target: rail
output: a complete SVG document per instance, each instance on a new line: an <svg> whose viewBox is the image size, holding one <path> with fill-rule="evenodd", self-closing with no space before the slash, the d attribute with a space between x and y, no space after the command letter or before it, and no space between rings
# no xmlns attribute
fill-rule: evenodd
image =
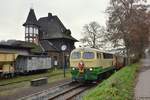
<svg viewBox="0 0 150 100"><path fill-rule="evenodd" d="M69 100L73 98L74 97L75 97L80 94L86 90L90 88L90 86L86 86L81 85L68 89L65 90L60 93L56 94L52 97L49 98L49 100L61 100L61 99L65 100Z"/></svg>
<svg viewBox="0 0 150 100"><path fill-rule="evenodd" d="M61 99L65 100L69 100L83 92L88 89L96 85L97 84L91 85L87 85L82 83L72 82L70 81L52 88L36 93L32 94L31 95L20 98L17 100L57 100Z"/></svg>
<svg viewBox="0 0 150 100"><path fill-rule="evenodd" d="M50 99L48 98L55 94L62 91L63 89L64 91L64 89L76 84L76 83L71 82L73 81L68 81L70 82L67 82L63 84L56 86L46 90L32 94L31 95L19 98L18 100L43 100L48 99L46 100Z"/></svg>

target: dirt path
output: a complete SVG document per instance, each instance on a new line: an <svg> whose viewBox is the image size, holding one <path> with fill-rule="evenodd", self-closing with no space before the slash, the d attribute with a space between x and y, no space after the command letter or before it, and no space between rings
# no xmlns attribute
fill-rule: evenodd
<svg viewBox="0 0 150 100"><path fill-rule="evenodd" d="M142 67L139 74L137 83L135 89L135 99L138 100L150 100L150 59L146 59L142 60Z"/></svg>

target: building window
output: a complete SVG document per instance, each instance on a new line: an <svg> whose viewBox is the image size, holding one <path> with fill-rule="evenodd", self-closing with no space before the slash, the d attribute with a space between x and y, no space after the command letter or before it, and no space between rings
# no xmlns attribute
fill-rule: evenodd
<svg viewBox="0 0 150 100"><path fill-rule="evenodd" d="M28 33L28 27L25 27L25 33Z"/></svg>
<svg viewBox="0 0 150 100"><path fill-rule="evenodd" d="M35 34L38 34L38 28L36 28L36 30Z"/></svg>
<svg viewBox="0 0 150 100"><path fill-rule="evenodd" d="M30 37L34 36L33 35L33 33L30 33Z"/></svg>
<svg viewBox="0 0 150 100"><path fill-rule="evenodd" d="M29 38L25 38L25 41L29 42Z"/></svg>
<svg viewBox="0 0 150 100"><path fill-rule="evenodd" d="M26 32L25 36L27 37L28 35Z"/></svg>
<svg viewBox="0 0 150 100"><path fill-rule="evenodd" d="M32 42L32 40L29 40L29 42Z"/></svg>
<svg viewBox="0 0 150 100"><path fill-rule="evenodd" d="M29 42L32 42L34 40L31 38L29 38Z"/></svg>
<svg viewBox="0 0 150 100"><path fill-rule="evenodd" d="M25 38L25 42L26 41L29 39Z"/></svg>
<svg viewBox="0 0 150 100"><path fill-rule="evenodd" d="M33 28L34 32L32 33L38 34L38 28L35 27Z"/></svg>
<svg viewBox="0 0 150 100"><path fill-rule="evenodd" d="M33 31L34 34L36 32L36 28L34 26Z"/></svg>
<svg viewBox="0 0 150 100"><path fill-rule="evenodd" d="M29 29L29 33L33 33L33 29L30 25Z"/></svg>
<svg viewBox="0 0 150 100"><path fill-rule="evenodd" d="M37 34L34 34L34 37L37 37Z"/></svg>

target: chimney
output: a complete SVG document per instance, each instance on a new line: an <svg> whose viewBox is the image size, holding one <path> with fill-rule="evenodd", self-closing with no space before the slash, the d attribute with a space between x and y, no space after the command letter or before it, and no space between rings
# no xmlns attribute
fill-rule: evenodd
<svg viewBox="0 0 150 100"><path fill-rule="evenodd" d="M52 13L48 13L48 16L49 18L52 17Z"/></svg>

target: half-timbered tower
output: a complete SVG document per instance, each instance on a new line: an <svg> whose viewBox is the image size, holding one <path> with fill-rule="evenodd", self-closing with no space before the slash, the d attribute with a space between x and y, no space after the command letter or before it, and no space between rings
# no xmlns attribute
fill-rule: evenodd
<svg viewBox="0 0 150 100"><path fill-rule="evenodd" d="M30 9L30 11L26 21L23 25L25 28L25 41L28 42L37 43L37 38L39 27L38 28L38 23L37 19L35 15L34 9Z"/></svg>

